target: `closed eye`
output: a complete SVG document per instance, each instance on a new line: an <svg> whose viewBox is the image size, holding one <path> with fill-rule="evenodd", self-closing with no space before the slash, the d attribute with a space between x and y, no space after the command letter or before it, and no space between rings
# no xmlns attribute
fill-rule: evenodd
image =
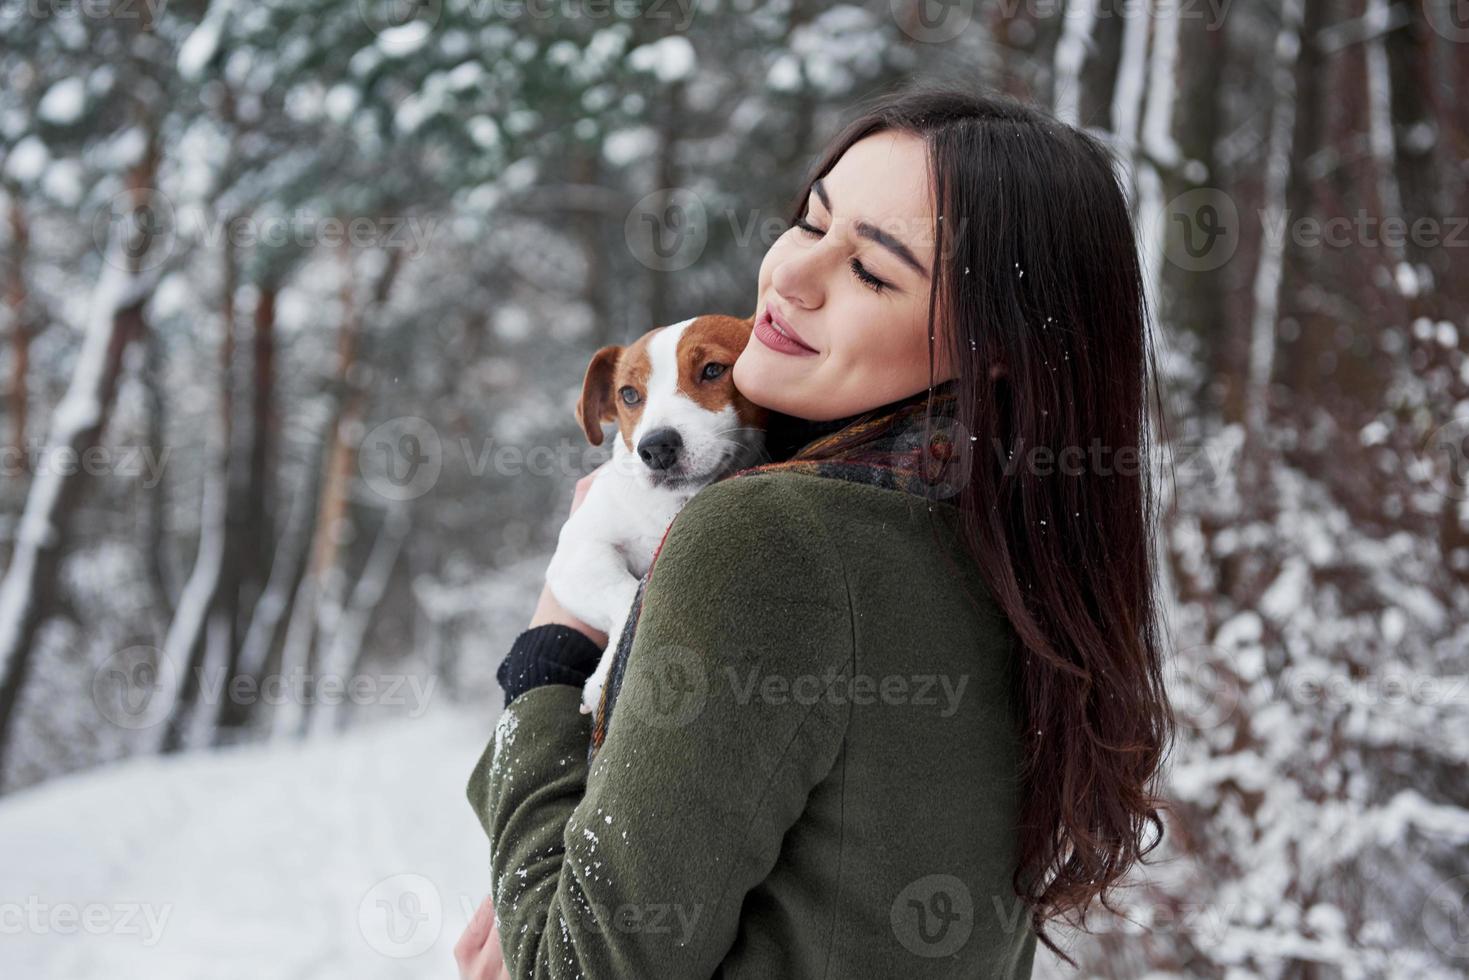
<svg viewBox="0 0 1469 980"><path fill-rule="evenodd" d="M853 257L848 264L856 278L875 292L880 293L891 287L889 283L866 270L859 259ZM814 227L803 218L795 220L794 225L806 235L818 239L824 237L826 231Z"/></svg>

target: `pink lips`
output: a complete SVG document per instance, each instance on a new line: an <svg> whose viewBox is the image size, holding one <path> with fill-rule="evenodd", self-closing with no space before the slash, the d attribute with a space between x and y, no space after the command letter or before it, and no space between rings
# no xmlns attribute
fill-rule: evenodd
<svg viewBox="0 0 1469 980"><path fill-rule="evenodd" d="M795 355L809 355L818 353L815 349L804 343L783 319L776 316L771 308L767 307L757 319L752 332L756 338L768 347L779 352Z"/></svg>

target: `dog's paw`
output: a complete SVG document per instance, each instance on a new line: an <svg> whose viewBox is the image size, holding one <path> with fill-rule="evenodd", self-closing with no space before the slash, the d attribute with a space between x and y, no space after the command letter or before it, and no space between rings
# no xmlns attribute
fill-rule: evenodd
<svg viewBox="0 0 1469 980"><path fill-rule="evenodd" d="M593 714L600 702L603 684L601 677L594 676L586 682L583 690L582 701L579 708L581 714Z"/></svg>

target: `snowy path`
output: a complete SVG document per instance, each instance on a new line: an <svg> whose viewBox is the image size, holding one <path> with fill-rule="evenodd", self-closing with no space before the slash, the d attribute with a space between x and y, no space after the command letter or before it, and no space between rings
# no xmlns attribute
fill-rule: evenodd
<svg viewBox="0 0 1469 980"><path fill-rule="evenodd" d="M146 758L58 780L0 801L0 941L7 976L20 978L188 980L455 977L451 947L488 887L487 843L463 793L470 772L492 731L493 717L447 710L415 720L391 723L299 747L251 746L161 760Z"/></svg>
<svg viewBox="0 0 1469 980"><path fill-rule="evenodd" d="M286 749L262 745L159 759L149 757L53 781L0 801L0 955L6 977L53 980L357 980L457 977L451 948L488 888L488 845L463 793L470 771L492 732L494 719L461 709L357 730L343 737ZM1034 980L1066 975L1041 951Z"/></svg>

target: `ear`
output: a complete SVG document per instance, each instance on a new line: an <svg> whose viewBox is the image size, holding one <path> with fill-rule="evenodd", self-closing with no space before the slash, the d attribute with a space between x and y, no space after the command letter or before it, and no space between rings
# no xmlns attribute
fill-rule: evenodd
<svg viewBox="0 0 1469 980"><path fill-rule="evenodd" d="M610 345L600 349L595 353L585 374L581 397L576 408L576 419L583 428L591 444L595 446L602 444L604 437L601 427L602 423L615 419L616 415L613 399L613 377L616 364L623 350L621 345Z"/></svg>

